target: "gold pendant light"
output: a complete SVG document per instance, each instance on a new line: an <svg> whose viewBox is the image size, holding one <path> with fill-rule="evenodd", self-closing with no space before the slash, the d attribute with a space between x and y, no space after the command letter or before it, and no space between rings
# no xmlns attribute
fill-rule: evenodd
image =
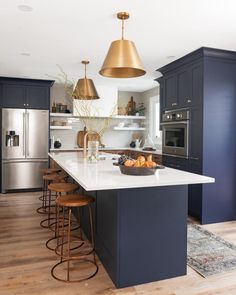
<svg viewBox="0 0 236 295"><path fill-rule="evenodd" d="M79 79L76 85L72 94L72 97L75 99L84 100L88 100L99 99L99 96L96 89L92 79L87 79L86 74L86 67L89 62L84 60L83 62L82 60L82 64L84 64L85 68L85 76L83 79Z"/></svg>
<svg viewBox="0 0 236 295"><path fill-rule="evenodd" d="M129 19L129 13L125 12L120 12L117 14L117 18L122 20L122 40L117 40L112 42L104 62L102 68L99 73L103 76L107 77L118 78L129 78L141 76L145 74L146 72L144 69L138 54L134 43L128 40L124 40L124 20Z"/></svg>

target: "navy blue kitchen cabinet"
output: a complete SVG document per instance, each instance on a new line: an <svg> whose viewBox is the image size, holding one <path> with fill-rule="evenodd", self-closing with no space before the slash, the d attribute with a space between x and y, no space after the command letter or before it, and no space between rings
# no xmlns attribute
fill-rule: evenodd
<svg viewBox="0 0 236 295"><path fill-rule="evenodd" d="M178 105L177 105L179 108L184 107L191 102L191 81L192 83L191 74L191 69L187 67L182 69L176 74L177 78L177 93Z"/></svg>
<svg viewBox="0 0 236 295"><path fill-rule="evenodd" d="M50 110L50 88L54 81L48 80L18 79L20 78L0 78L1 90L0 99L1 97L1 107L6 108L20 108L37 109L41 109Z"/></svg>
<svg viewBox="0 0 236 295"><path fill-rule="evenodd" d="M164 81L163 77L160 77L155 80L159 83L159 89L160 97L162 97L162 103L160 105L160 114L163 114L164 112L164 106L163 102L164 92L163 94L164 90ZM160 124L161 122L161 115L160 117Z"/></svg>
<svg viewBox="0 0 236 295"><path fill-rule="evenodd" d="M187 237L187 186L183 185L176 186L139 188L133 189L122 189L91 191L85 193L89 195L96 196L96 201L94 205L95 235L95 249L98 256L114 284L117 288L121 288L183 275L186 275ZM88 227L86 223L89 225L86 208L82 208L82 214L76 208L73 211L77 218L80 214L83 230L88 236ZM152 236L152 242L147 243Z"/></svg>
<svg viewBox="0 0 236 295"><path fill-rule="evenodd" d="M163 96L164 94L163 101L163 109L166 110L172 109L178 105L177 90L177 78L176 74L171 74L173 75L168 75L165 77L164 78L164 87Z"/></svg>
<svg viewBox="0 0 236 295"><path fill-rule="evenodd" d="M25 108L25 90L21 85L9 84L3 84L2 86L2 90L1 103L2 107L13 108Z"/></svg>
<svg viewBox="0 0 236 295"><path fill-rule="evenodd" d="M162 160L165 166L176 169L185 171L189 171L189 166L188 168L189 163L187 159L179 157L163 155L162 158Z"/></svg>
<svg viewBox="0 0 236 295"><path fill-rule="evenodd" d="M202 194L202 185L200 184L196 184L192 185L189 185L188 190L188 207L189 215L201 220L202 214L202 198L200 197ZM198 174L202 174L202 161L193 159L189 159L191 160L188 160L188 166L189 172L195 173Z"/></svg>
<svg viewBox="0 0 236 295"><path fill-rule="evenodd" d="M189 214L200 219L201 224L227 221L236 219L236 184L235 186L236 172L235 166L236 158L236 134L234 131L236 124L236 52L203 47L159 69L163 76L157 79L158 82L163 81L163 89L160 93L161 112L176 109L187 108L190 112L189 137L189 157L186 165L182 165L182 160L177 160L173 157L163 157L163 164L170 167L185 170L187 166L188 171L213 177L215 178L215 184L189 185L188 208ZM165 89L165 80L172 76L172 81L176 81L174 88L177 93L176 98L177 104L173 106L169 96L166 96Z"/></svg>
<svg viewBox="0 0 236 295"><path fill-rule="evenodd" d="M201 95L200 91L202 88L202 65L201 61L196 63L192 63L189 65L180 66L177 71L176 69L163 75L163 77L156 80L160 83L161 79L163 80L162 90L164 90L160 93L161 101L161 108L162 112L167 110L171 110L191 107L199 104L200 99Z"/></svg>

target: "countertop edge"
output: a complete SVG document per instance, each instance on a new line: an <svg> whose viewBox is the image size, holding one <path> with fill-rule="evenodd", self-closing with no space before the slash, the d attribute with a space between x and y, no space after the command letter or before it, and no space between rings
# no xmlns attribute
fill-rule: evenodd
<svg viewBox="0 0 236 295"><path fill-rule="evenodd" d="M49 157L53 160L71 177L80 185L87 191L95 191L121 189L128 189L145 188L152 187L173 186L182 185L201 184L214 183L215 179L211 177L207 176L199 175L200 178L203 177L206 179L192 180L185 180L183 181L179 180L176 183L173 179L160 184L156 183L150 184L151 183L139 185L141 184L139 183L134 183L128 187L126 183L125 185L119 184L114 188L114 185L109 185L106 184L104 188L101 184L101 186L94 187L94 186L87 185L82 181L75 175L70 171L59 161L54 157L53 153L48 153ZM175 170L177 169L169 168L165 169ZM183 172L186 173L193 174L195 173ZM133 176L134 178L139 177L137 176ZM184 171L180 171L178 172L182 172ZM57 154L56 152L55 155ZM199 174L194 174L197 175Z"/></svg>

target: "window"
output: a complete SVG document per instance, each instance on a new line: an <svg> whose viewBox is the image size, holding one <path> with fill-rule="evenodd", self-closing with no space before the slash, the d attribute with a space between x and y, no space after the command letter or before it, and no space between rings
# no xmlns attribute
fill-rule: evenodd
<svg viewBox="0 0 236 295"><path fill-rule="evenodd" d="M160 120L160 109L159 96L155 96L150 98L149 113L149 134L154 143L155 144L156 144L161 141Z"/></svg>

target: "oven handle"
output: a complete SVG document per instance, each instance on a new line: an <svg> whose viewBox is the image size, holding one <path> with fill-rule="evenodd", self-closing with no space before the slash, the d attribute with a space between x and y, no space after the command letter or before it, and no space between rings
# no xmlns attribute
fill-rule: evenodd
<svg viewBox="0 0 236 295"><path fill-rule="evenodd" d="M168 125L179 124L183 123L184 124L189 124L189 121L173 121L171 122L161 122L160 125Z"/></svg>

